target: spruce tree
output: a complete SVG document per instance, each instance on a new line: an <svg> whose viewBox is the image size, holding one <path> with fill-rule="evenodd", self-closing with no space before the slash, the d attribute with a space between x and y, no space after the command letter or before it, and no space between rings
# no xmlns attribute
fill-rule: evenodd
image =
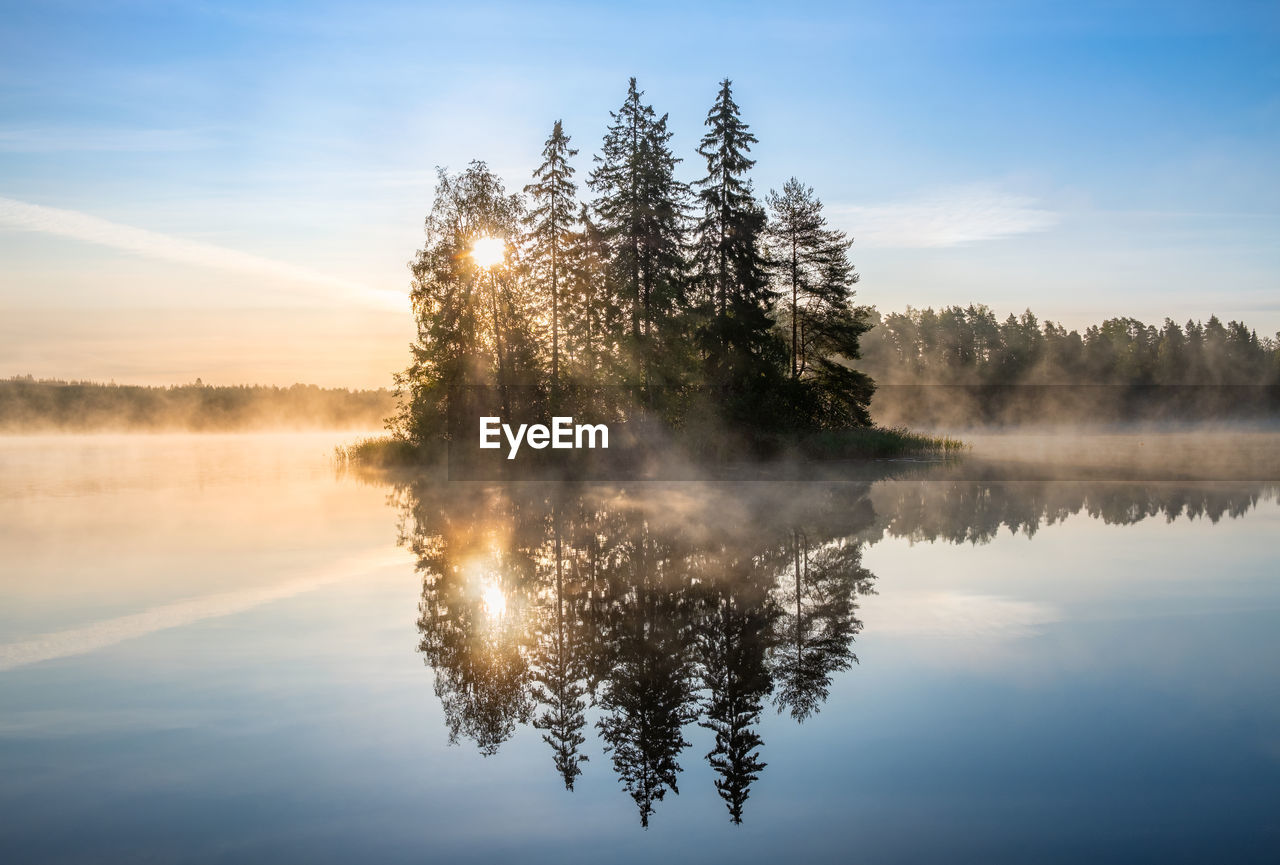
<svg viewBox="0 0 1280 865"><path fill-rule="evenodd" d="M579 230L572 232L567 250L567 269L562 289L561 319L564 339L563 362L567 367L563 374L572 385L573 406L561 408L577 411L588 409L603 416L613 412L616 407L613 391L601 389L618 383L618 369L614 359L620 354L619 337L622 316L613 287L613 276L609 267L609 248L602 231L591 218L586 206L582 204L578 217Z"/></svg>
<svg viewBox="0 0 1280 865"><path fill-rule="evenodd" d="M620 316L609 281L608 263L609 249L604 233L591 217L585 204L580 213L581 230L575 237L574 262L575 308L579 351L585 381L597 382L601 380L601 358L616 355L617 347L609 338L618 331L616 324Z"/></svg>
<svg viewBox="0 0 1280 865"><path fill-rule="evenodd" d="M733 101L730 81L725 79L705 122L709 128L697 151L706 159L707 175L695 185L703 213L696 226L696 261L704 318L701 342L710 385L737 390L736 406L731 406L732 414L768 422L759 412L765 392L778 384L785 350L775 334L769 312L772 296L762 238L766 223L765 213L755 198L747 173L755 162L747 155L756 140L740 117L738 107Z"/></svg>
<svg viewBox="0 0 1280 865"><path fill-rule="evenodd" d="M543 163L532 173L535 182L525 187L525 193L531 197L532 205L526 220L530 250L530 270L539 295L549 303L551 316L551 386L553 397L558 393L561 373L561 288L564 281L567 248L570 243L576 206L576 186L572 179L574 169L567 160L578 153L569 147L570 137L564 133L561 121L557 119L543 149Z"/></svg>
<svg viewBox="0 0 1280 865"><path fill-rule="evenodd" d="M678 160L671 151L667 115L657 116L652 107L642 103L635 77L630 79L626 100L613 117L588 184L597 195L593 205L599 226L610 248L610 283L624 317L619 323L626 329L624 364L628 381L645 385L653 382L655 360L680 344L672 330L684 298L683 223L686 188L673 175Z"/></svg>
<svg viewBox="0 0 1280 865"><path fill-rule="evenodd" d="M714 748L706 756L711 767L716 773L715 787L726 803L733 823L740 825L751 785L766 765L758 754L763 742L758 730L765 700L773 685L765 656L776 611L748 575L745 584L718 588L699 633L700 667L704 696L699 725L714 732Z"/></svg>

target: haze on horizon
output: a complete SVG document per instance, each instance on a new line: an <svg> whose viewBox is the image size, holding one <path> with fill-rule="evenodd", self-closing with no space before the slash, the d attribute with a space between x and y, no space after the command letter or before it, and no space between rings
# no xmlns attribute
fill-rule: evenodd
<svg viewBox="0 0 1280 865"><path fill-rule="evenodd" d="M61 3L9 7L0 44L0 373L157 384L190 381L377 387L404 365L412 332L405 264L420 244L438 165L456 169L483 158L516 190L526 183L553 120L563 119L583 177L632 74L658 110L668 112L684 179L698 174L694 149L720 77L729 76L757 145L756 193L780 186L798 165L838 226L854 236L860 299L884 310L976 302L1082 327L1110 316L1241 319L1265 336L1280 330L1280 169L1280 10L1271 4L1046 4L1033 11L1014 4L836 4L653 4L640 14L598 5L355 6L229 3L203 7Z"/></svg>

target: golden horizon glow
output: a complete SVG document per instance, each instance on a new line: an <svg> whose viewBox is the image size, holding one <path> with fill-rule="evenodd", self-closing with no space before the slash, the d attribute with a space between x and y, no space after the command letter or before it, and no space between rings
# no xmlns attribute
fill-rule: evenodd
<svg viewBox="0 0 1280 865"><path fill-rule="evenodd" d="M473 241L470 254L477 266L486 269L499 265L504 261L506 252L506 243L502 238L491 236L480 236Z"/></svg>

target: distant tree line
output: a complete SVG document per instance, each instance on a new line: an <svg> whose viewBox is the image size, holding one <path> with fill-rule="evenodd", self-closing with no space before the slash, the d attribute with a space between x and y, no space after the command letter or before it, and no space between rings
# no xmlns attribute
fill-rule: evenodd
<svg viewBox="0 0 1280 865"><path fill-rule="evenodd" d="M37 379L27 376L0 380L0 432L127 430L177 430L210 431L283 428L352 429L377 430L394 410L394 395L388 390L352 390L297 384L286 387L254 385L210 386L202 383L157 387Z"/></svg>
<svg viewBox="0 0 1280 865"><path fill-rule="evenodd" d="M761 201L750 180L754 136L740 116L728 79L721 83L696 154L702 176L691 184L678 180L667 117L646 103L633 77L580 187L570 137L557 120L545 142L541 162L522 192L512 192L479 160L456 174L441 169L423 247L412 262L411 296L418 327L410 365L397 379L401 401L394 431L414 444L447 437L447 418L465 388L488 387L501 413L532 419L554 412L656 418L671 426L722 423L749 430L845 428L866 425L873 382L853 367L871 312L853 301L856 273L848 258L851 239L828 225L814 191L794 178Z"/></svg>
<svg viewBox="0 0 1280 865"><path fill-rule="evenodd" d="M1259 338L1255 330L1236 320L1224 324L1214 315L1207 322L1189 321L1181 325L1167 318L1160 327L1125 317L1108 319L1079 332L1047 320L1041 323L1031 310L999 320L989 306L972 304L967 307L951 306L940 310L907 308L904 312L875 316L875 327L862 341L862 368L880 384L910 383L1008 385L1026 384L1117 385L1270 385L1280 383L1280 336Z"/></svg>
<svg viewBox="0 0 1280 865"><path fill-rule="evenodd" d="M1190 422L1273 419L1280 414L1280 341L1258 335L1239 320L1223 324L1216 316L1180 325L1168 319L1159 327L1131 318L1112 318L1078 332L1051 321L1040 322L1031 310L999 320L989 306L972 304L967 307L912 309L875 317L876 326L863 338L861 368L877 382L874 412L879 423L929 427L964 425L1099 422Z"/></svg>

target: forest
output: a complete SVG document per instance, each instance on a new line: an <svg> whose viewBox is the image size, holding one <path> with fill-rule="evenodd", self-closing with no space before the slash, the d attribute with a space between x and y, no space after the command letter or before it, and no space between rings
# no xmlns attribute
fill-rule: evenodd
<svg viewBox="0 0 1280 865"><path fill-rule="evenodd" d="M941 309L912 309L874 317L875 325L863 338L861 367L878 386L873 411L876 421L924 427L1131 422L1166 423L1270 422L1280 416L1280 340L1262 336L1239 320L1223 323L1215 316L1181 325L1167 318L1159 327L1126 317L1108 319L1081 332L1047 320L1042 323L1031 310L999 320L989 306L972 304Z"/></svg>
<svg viewBox="0 0 1280 865"><path fill-rule="evenodd" d="M1159 327L1126 317L1108 319L1081 332L1047 320L1042 323L1031 310L999 320L989 306L971 304L967 307L950 306L940 310L907 308L904 312L873 316L874 328L862 340L863 361L859 366L881 384L964 384L1009 385L1036 384L1243 386L1280 385L1280 335L1261 338L1243 322L1233 320L1224 325L1215 315L1205 322L1190 320L1184 326L1166 318Z"/></svg>
<svg viewBox="0 0 1280 865"><path fill-rule="evenodd" d="M633 78L580 185L571 138L559 121L553 124L530 182L514 192L480 160L453 174L441 168L424 244L410 264L417 333L408 368L396 376L398 410L390 425L399 441L416 447L470 433L481 413L541 421L555 413L588 417L597 422L650 422L702 448L729 438L749 446L799 434L809 443L838 433L892 435L878 424L939 426L955 423L1272 416L1280 411L1280 344L1237 321L1146 324L1132 318L1111 318L1080 333L1027 312L1001 320L984 304L882 314L854 299L859 276L849 257L853 239L828 223L816 192L795 177L761 197L752 186L750 149L758 141L740 114L728 79L721 83L692 163L700 176L690 184L679 180L667 117L648 104ZM871 446L875 453L946 449L943 442L920 437ZM921 393L918 384L959 389ZM1150 390L1170 386L1201 388L1194 391Z"/></svg>
<svg viewBox="0 0 1280 865"><path fill-rule="evenodd" d="M483 388L499 406L475 410L533 421L560 413L616 422L647 418L698 437L718 429L768 432L866 427L873 382L855 367L861 335L871 326L870 310L853 301L858 275L848 257L852 240L828 224L815 191L795 178L761 198L752 186L750 149L758 141L741 115L728 80L721 82L694 160L701 176L691 184L678 180L667 117L648 104L633 77L580 188L571 137L557 120L545 142L540 164L522 190L513 192L481 161L453 174L441 168L423 247L412 262L411 297L419 331L409 367L396 377L401 403L393 428L401 439L418 445L448 437L450 412L465 411L475 426L468 388Z"/></svg>
<svg viewBox="0 0 1280 865"><path fill-rule="evenodd" d="M752 448L804 441L804 452L869 456L948 451L956 442L885 425L940 426L978 422L1251 418L1280 416L1280 337L1261 337L1240 320L1147 323L1121 316L1078 331L1025 312L1002 319L984 304L882 313L856 300L851 237L829 224L817 193L795 176L761 197L751 181L753 135L724 79L705 118L706 131L691 159L697 180L679 180L667 115L658 113L632 78L581 181L571 137L556 120L529 181L514 192L480 160L455 173L440 169L422 247L409 263L416 332L407 368L395 375L394 403L386 391L348 391L296 385L289 388L184 386L151 388L15 378L0 382L0 429L227 429L278 426L391 428L395 454L406 455L474 431L481 414L534 423L563 414L677 435L696 453L727 443Z"/></svg>
<svg viewBox="0 0 1280 865"><path fill-rule="evenodd" d="M0 433L111 431L221 431L281 429L378 429L393 409L394 399L389 390L352 390L297 384L287 387L253 385L211 386L198 381L192 384L158 387L39 379L25 376L0 380Z"/></svg>

